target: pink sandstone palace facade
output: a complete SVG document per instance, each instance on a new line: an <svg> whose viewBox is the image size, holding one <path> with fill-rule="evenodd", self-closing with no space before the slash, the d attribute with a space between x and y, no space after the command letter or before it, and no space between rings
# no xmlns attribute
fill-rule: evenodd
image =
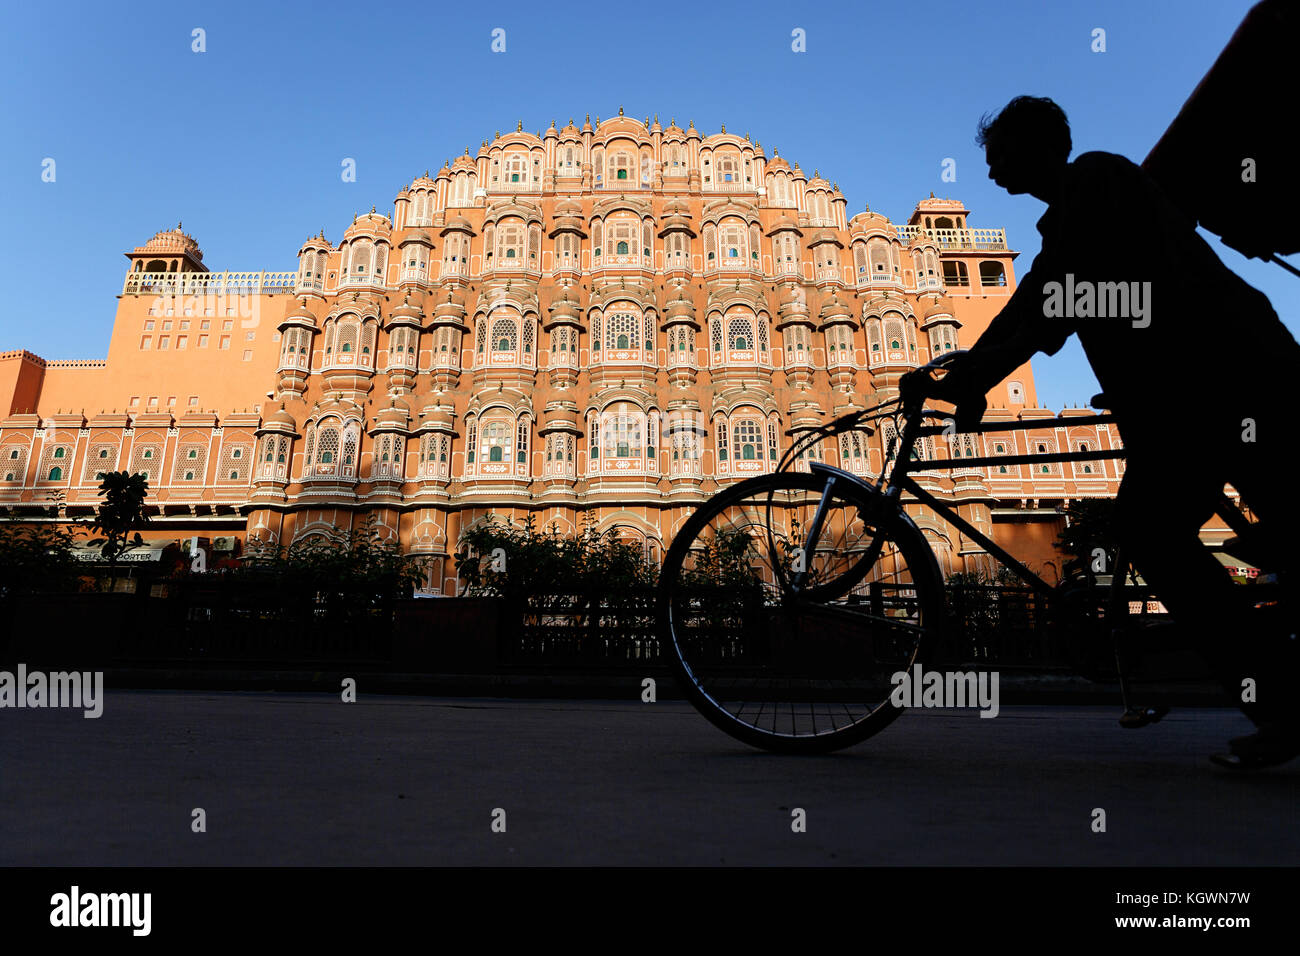
<svg viewBox="0 0 1300 956"><path fill-rule="evenodd" d="M334 244L319 234L302 244L296 272L213 272L179 224L130 252L107 360L47 362L25 350L0 353L0 508L30 520L65 521L91 512L100 471L128 469L149 476L153 540L200 538L219 556L239 556L253 539L282 543L351 527L368 512L410 552L431 558L430 590L454 593L456 543L462 528L492 512L573 533L588 515L659 557L690 510L722 485L772 469L790 441L784 432L893 396L900 376L942 352L971 345L1015 288L1014 258L1001 229L973 227L958 200L923 198L902 225L869 210L851 216L838 186L742 136L625 117L498 136L400 190L390 213L358 214ZM934 471L928 486L958 501L964 515L1052 580L1061 502L1115 494L1123 465L1097 462ZM931 441L928 458L1114 448L1118 438L1105 426L1045 428ZM933 515L916 514L946 573L988 567L989 557ZM1055 417L1039 405L1027 364L991 393L989 418L1016 421ZM883 433L825 443L816 456L859 475L880 473Z"/></svg>

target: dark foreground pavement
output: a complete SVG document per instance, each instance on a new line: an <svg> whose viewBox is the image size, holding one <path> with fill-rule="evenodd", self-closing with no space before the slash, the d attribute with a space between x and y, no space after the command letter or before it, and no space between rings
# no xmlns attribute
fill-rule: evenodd
<svg viewBox="0 0 1300 956"><path fill-rule="evenodd" d="M101 719L83 719L80 711L0 710L0 865L99 865L791 864L1294 865L1300 862L1300 762L1244 779L1213 769L1205 756L1249 725L1233 710L1183 709L1144 731L1121 730L1115 706L1004 707L996 719L980 719L975 711L912 711L877 737L833 756L799 758L762 754L728 738L681 702L464 700L368 696L344 705L336 695L110 691ZM191 832L192 809L206 810L207 833ZM806 833L791 832L792 810L806 811ZM1095 807L1106 812L1106 833L1092 832ZM505 810L506 833L491 831L496 808Z"/></svg>

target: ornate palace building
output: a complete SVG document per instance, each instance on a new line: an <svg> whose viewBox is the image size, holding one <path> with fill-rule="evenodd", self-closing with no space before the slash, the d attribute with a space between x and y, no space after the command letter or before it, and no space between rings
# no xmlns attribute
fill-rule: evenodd
<svg viewBox="0 0 1300 956"><path fill-rule="evenodd" d="M1001 229L972 227L961 201L923 198L903 224L866 209L852 216L837 185L743 136L624 117L497 136L399 190L390 211L358 214L335 243L318 234L301 245L295 272L214 272L179 224L130 252L107 360L47 362L27 351L0 352L0 506L35 520L66 520L91 512L100 471L126 469L148 474L157 543L198 536L217 554L238 554L252 538L280 542L349 528L370 512L408 551L434 557L431 589L455 589L454 551L462 528L492 512L576 532L586 515L640 543L655 561L690 510L722 485L772 469L790 441L784 432L893 396L900 375L945 351L970 346L1015 288L1014 258ZM960 512L1037 568L1053 561L1062 501L1114 495L1120 475L1115 461L934 471L929 485L960 502ZM1106 427L1053 427L932 441L926 457L1007 456L1062 448L1100 450L1117 444ZM1027 364L991 394L989 416L1014 421L1047 419ZM815 456L866 477L881 472L884 433L828 441ZM917 514L946 573L984 566L988 556L931 514Z"/></svg>

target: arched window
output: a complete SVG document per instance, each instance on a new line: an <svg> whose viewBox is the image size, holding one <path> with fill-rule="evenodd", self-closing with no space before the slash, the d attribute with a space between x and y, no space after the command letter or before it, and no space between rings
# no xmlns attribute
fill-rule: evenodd
<svg viewBox="0 0 1300 956"><path fill-rule="evenodd" d="M620 402L606 409L601 415L601 441L607 461L611 462L613 471L640 470L645 453L646 444L644 440L645 416L637 407L627 402Z"/></svg>
<svg viewBox="0 0 1300 956"><path fill-rule="evenodd" d="M491 336L494 351L501 352L512 352L516 349L518 328L516 323L513 319L499 318L492 323Z"/></svg>
<svg viewBox="0 0 1300 956"><path fill-rule="evenodd" d="M486 455L485 460L490 463L502 462L508 459L510 450L509 445L510 436L509 425L502 421L492 421L484 424L482 431L483 447Z"/></svg>
<svg viewBox="0 0 1300 956"><path fill-rule="evenodd" d="M733 459L737 461L753 461L761 458L761 434L758 422L746 419L734 422L732 429L732 445Z"/></svg>
<svg viewBox="0 0 1300 956"><path fill-rule="evenodd" d="M57 466L50 469L48 480L53 481L61 480L62 476L62 469Z"/></svg>

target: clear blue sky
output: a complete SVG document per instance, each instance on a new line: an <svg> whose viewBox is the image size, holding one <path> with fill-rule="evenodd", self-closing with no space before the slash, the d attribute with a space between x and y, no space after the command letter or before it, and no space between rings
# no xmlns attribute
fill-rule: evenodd
<svg viewBox="0 0 1300 956"><path fill-rule="evenodd" d="M1037 250L1038 201L1005 195L990 182L973 134L979 116L1021 93L1052 96L1069 113L1076 148L1111 150L1141 161L1251 6L1248 0L1035 0L898 2L574 5L531 2L510 13L502 5L419 3L20 4L5 0L0 52L0 177L5 229L0 234L0 349L25 348L51 359L104 357L129 249L179 220L198 239L212 270L290 270L301 241L321 228L335 242L356 211L387 210L403 183L521 120L533 132L584 114L675 117L713 133L721 123L840 183L853 215L867 205L899 221L930 191L966 201L972 225L1004 226L1023 273ZM1085 402L1097 388L1080 349L1073 343L1053 358L1035 360L1040 399L1047 408ZM1209 236L1228 264L1265 293L1294 332L1300 315L1300 282L1273 265L1244 259ZM1106 29L1108 52L1091 53L1091 30ZM491 53L491 30L506 29L506 53ZM340 181L343 158L357 160L357 182ZM193 28L206 30L207 53L191 52ZM807 53L790 51L794 28L806 30ZM957 160L957 182L939 180L947 156ZM56 160L56 182L41 182L42 160Z"/></svg>

